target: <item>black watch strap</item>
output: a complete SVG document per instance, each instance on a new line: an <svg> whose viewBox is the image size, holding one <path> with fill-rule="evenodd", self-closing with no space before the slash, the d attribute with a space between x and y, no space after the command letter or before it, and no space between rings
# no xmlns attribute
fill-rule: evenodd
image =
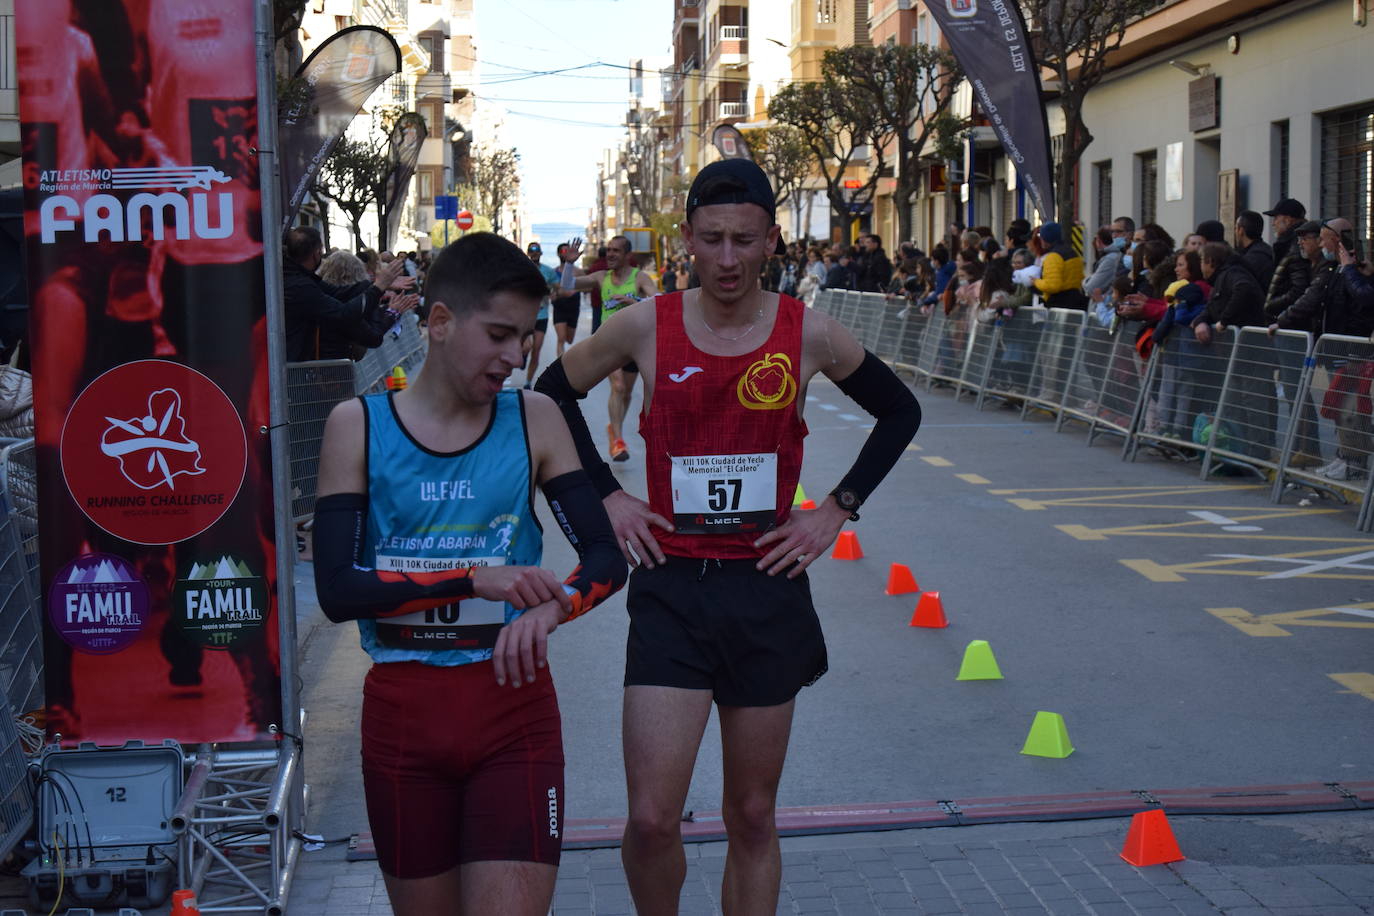
<svg viewBox="0 0 1374 916"><path fill-rule="evenodd" d="M849 521L858 521L860 517L858 511L863 502L854 490L841 486L832 491L830 495L834 497L840 508L849 512Z"/></svg>

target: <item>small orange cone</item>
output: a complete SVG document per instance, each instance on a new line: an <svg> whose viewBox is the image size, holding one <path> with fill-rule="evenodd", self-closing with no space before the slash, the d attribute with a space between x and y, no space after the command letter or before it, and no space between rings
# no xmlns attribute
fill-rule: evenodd
<svg viewBox="0 0 1374 916"><path fill-rule="evenodd" d="M389 390L405 390L408 384L408 379L405 370L399 366L395 366L392 371L385 379L386 388Z"/></svg>
<svg viewBox="0 0 1374 916"><path fill-rule="evenodd" d="M1120 857L1130 864L1139 867L1163 864L1184 860L1185 856L1181 852L1163 810L1153 809L1134 814Z"/></svg>
<svg viewBox="0 0 1374 916"><path fill-rule="evenodd" d="M172 898L172 904L169 916L201 916L194 890L181 889L173 891Z"/></svg>
<svg viewBox="0 0 1374 916"><path fill-rule="evenodd" d="M948 621L943 609L939 591L923 592L919 598L910 625L914 627L937 628L944 628L948 626Z"/></svg>
<svg viewBox="0 0 1374 916"><path fill-rule="evenodd" d="M830 558L842 560L857 560L863 558L863 553L856 535L853 531L845 531L840 533L833 552Z"/></svg>
<svg viewBox="0 0 1374 916"><path fill-rule="evenodd" d="M910 570L906 565L898 563L891 563L885 594L890 595L898 595L918 592L919 588Z"/></svg>
<svg viewBox="0 0 1374 916"><path fill-rule="evenodd" d="M795 507L802 510L815 510L817 506L813 499L805 499Z"/></svg>

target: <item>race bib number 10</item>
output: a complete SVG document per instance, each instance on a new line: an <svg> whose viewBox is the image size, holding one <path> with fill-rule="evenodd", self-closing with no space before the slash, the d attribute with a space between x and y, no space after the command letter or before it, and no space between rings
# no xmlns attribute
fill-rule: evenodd
<svg viewBox="0 0 1374 916"><path fill-rule="evenodd" d="M674 525L677 532L685 534L726 533L764 531L774 523L777 509L777 455L773 453L743 455L675 456L671 458L671 477Z"/></svg>

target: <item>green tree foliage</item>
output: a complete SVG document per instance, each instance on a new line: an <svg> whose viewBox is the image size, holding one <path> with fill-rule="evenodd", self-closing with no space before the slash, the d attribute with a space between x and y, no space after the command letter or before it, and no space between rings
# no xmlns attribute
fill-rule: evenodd
<svg viewBox="0 0 1374 916"><path fill-rule="evenodd" d="M1085 97L1101 80L1106 73L1109 56L1121 46L1127 25L1161 4L1158 0L1024 0L1022 8L1032 28L1031 36L1040 64L1056 73L1059 89L1059 104L1065 117L1065 133L1062 156L1055 169L1055 208L1060 222L1071 223L1077 218L1073 208L1073 191L1079 160L1094 138L1084 122L1082 113Z"/></svg>
<svg viewBox="0 0 1374 916"><path fill-rule="evenodd" d="M362 245L361 221L371 206L379 204L384 188L384 180L389 164L385 136L372 132L362 139L343 137L315 179L312 192L329 200L348 216L353 231L355 248Z"/></svg>
<svg viewBox="0 0 1374 916"><path fill-rule="evenodd" d="M815 167L815 157L802 132L796 127L781 124L773 126L742 131L752 157L769 177L774 191L775 205L780 209L789 202L794 203L794 213L799 214L802 188ZM793 224L799 235L801 228L795 219Z"/></svg>
<svg viewBox="0 0 1374 916"><path fill-rule="evenodd" d="M519 153L512 149L477 149L470 155L468 166L469 182L457 186L454 193L458 196L460 204L479 216L485 216L491 221L492 231L500 233L502 229L502 212L505 206L514 196L519 185Z"/></svg>
<svg viewBox="0 0 1374 916"><path fill-rule="evenodd" d="M829 51L823 59L821 80L814 82L794 82L782 88L769 105L769 115L774 121L797 128L812 154L826 186L826 194L837 223L847 223L851 218L851 205L857 208L871 204L886 163L886 150L892 138L892 127L879 114L867 91L835 66L834 51ZM843 184L851 166L867 165L866 176L859 178L860 188L846 189Z"/></svg>
<svg viewBox="0 0 1374 916"><path fill-rule="evenodd" d="M899 239L911 238L911 200L919 189L920 166L928 141L935 140L940 116L947 113L963 73L953 55L941 49L922 44L910 45L883 44L875 46L851 46L827 52L824 63L829 73L851 87L860 100L871 106L886 132L896 140L895 196Z"/></svg>

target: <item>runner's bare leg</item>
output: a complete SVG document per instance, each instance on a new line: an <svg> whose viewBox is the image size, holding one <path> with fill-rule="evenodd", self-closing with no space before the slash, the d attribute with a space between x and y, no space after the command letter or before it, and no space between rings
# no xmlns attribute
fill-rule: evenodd
<svg viewBox="0 0 1374 916"><path fill-rule="evenodd" d="M676 916L687 866L681 838L681 818L700 742L711 711L711 691L652 686L627 686L623 706L623 741L629 808L621 856L638 916Z"/></svg>

